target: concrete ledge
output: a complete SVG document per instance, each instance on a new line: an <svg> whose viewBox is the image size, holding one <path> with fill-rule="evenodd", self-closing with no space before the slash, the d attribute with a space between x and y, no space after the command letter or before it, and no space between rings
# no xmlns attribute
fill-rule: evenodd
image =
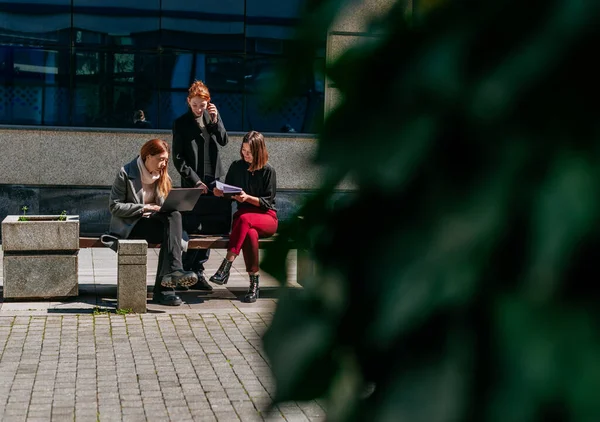
<svg viewBox="0 0 600 422"><path fill-rule="evenodd" d="M50 216L27 215L28 221L17 221L21 217L17 215L9 215L2 222L2 244L4 252L23 251L66 251L79 249L79 216L68 216L66 221L58 221L58 215Z"/></svg>
<svg viewBox="0 0 600 422"><path fill-rule="evenodd" d="M133 159L138 153L144 142L153 138L160 138L172 143L171 131L159 130L145 131L98 129L32 127L15 127L1 126L0 131L0 149L7 152L0 156L0 166L3 170L3 183L9 184L63 186L111 186L121 166ZM316 134L274 134L264 133L269 153L270 162L277 170L278 189L303 189L308 190L316 188L320 180L320 170L312 162L316 149ZM223 166L227 170L233 161L240 158L239 151L244 133L236 132L229 132L230 143L221 149ZM180 177L170 159L169 172L175 186L180 186ZM36 167L30 165L31 157L39 157Z"/></svg>
<svg viewBox="0 0 600 422"><path fill-rule="evenodd" d="M78 251L70 255L15 255L5 254L3 261L3 298L46 298L74 296L78 296Z"/></svg>

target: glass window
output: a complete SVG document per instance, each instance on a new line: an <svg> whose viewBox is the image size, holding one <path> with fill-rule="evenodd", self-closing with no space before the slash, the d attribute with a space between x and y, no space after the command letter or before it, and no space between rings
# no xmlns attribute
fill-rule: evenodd
<svg viewBox="0 0 600 422"><path fill-rule="evenodd" d="M223 0L216 2L192 2L188 0L171 0L163 1L161 13L161 45L168 47L210 52L220 51L225 52L244 52L244 0Z"/></svg>
<svg viewBox="0 0 600 422"><path fill-rule="evenodd" d="M158 55L141 52L101 52L78 50L75 53L75 73L73 107L73 124L77 126L116 127L122 128L133 127L133 114L136 110L143 109L146 117L155 128L158 124L158 89L156 79L158 72Z"/></svg>
<svg viewBox="0 0 600 422"><path fill-rule="evenodd" d="M0 123L8 124L45 125L64 125L69 124L69 90L68 86L69 62L69 50L53 50L26 48L16 48L0 47L0 60L2 64L0 71Z"/></svg>
<svg viewBox="0 0 600 422"><path fill-rule="evenodd" d="M245 117L243 130L256 130L266 132L301 132L310 133L315 132L322 122L322 113L324 101L324 60L319 59L314 64L312 74L308 74L303 80L296 81L294 93L275 106L266 104L265 90L277 83L276 79L278 69L281 64L281 58L275 58L264 56L247 57L245 77L246 92L244 113Z"/></svg>
<svg viewBox="0 0 600 422"><path fill-rule="evenodd" d="M316 132L322 122L324 91L324 48L320 51L313 70L297 80L293 95L275 106L266 106L263 88L275 85L276 70L290 45L305 0L222 0L218 2L178 0L51 0L0 1L0 124L60 125L88 127L133 128L133 112L142 109L154 128L170 129L175 118L187 111L187 90L194 79L205 82L228 130L243 131L254 129L266 132Z"/></svg>
<svg viewBox="0 0 600 422"><path fill-rule="evenodd" d="M160 0L73 0L73 10L74 42L76 46L88 46L95 45L118 46L126 48L145 49L156 49L159 37L160 27Z"/></svg>
<svg viewBox="0 0 600 422"><path fill-rule="evenodd" d="M47 46L61 46L68 47L70 43L71 23L71 0L29 0L25 2L16 1L3 3L0 9L0 45L4 45L40 47Z"/></svg>

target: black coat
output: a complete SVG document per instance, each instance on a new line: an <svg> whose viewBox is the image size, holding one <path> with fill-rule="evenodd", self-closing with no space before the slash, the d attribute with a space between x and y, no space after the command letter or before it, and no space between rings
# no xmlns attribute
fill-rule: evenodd
<svg viewBox="0 0 600 422"><path fill-rule="evenodd" d="M215 169L215 178L219 179L225 175L220 158L220 148L228 143L228 137L219 112L217 123L210 123L210 115L206 110L203 116L210 139L206 140L202 135L202 131L199 127L191 110L188 109L186 113L175 120L173 127L173 158L174 164L181 177L181 183L182 187L195 187L198 181L203 181L204 173L204 143L209 141L209 149L210 161L213 169Z"/></svg>

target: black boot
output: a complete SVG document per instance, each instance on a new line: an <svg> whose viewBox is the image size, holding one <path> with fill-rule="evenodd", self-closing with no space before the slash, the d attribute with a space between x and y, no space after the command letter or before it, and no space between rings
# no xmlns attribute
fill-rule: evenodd
<svg viewBox="0 0 600 422"><path fill-rule="evenodd" d="M259 297L259 275L257 274L253 274L255 275L250 275L250 284L248 292L246 294L243 299L243 302L250 303L254 303Z"/></svg>
<svg viewBox="0 0 600 422"><path fill-rule="evenodd" d="M233 263L225 259L224 259L216 273L211 277L210 276L210 281L216 284L221 285L227 284L228 278L229 280L230 270Z"/></svg>

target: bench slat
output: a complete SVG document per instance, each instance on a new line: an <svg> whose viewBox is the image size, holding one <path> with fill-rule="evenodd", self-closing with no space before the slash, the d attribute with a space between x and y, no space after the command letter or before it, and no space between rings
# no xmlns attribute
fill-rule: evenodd
<svg viewBox="0 0 600 422"><path fill-rule="evenodd" d="M224 249L228 246L229 237L216 235L191 235L188 245L188 248L193 249ZM80 248L86 248L105 247L105 245L101 242L99 238L93 237L80 237L79 242ZM259 239L259 246L275 241L275 237ZM153 244L149 243L147 248L156 248L160 247L160 244Z"/></svg>

